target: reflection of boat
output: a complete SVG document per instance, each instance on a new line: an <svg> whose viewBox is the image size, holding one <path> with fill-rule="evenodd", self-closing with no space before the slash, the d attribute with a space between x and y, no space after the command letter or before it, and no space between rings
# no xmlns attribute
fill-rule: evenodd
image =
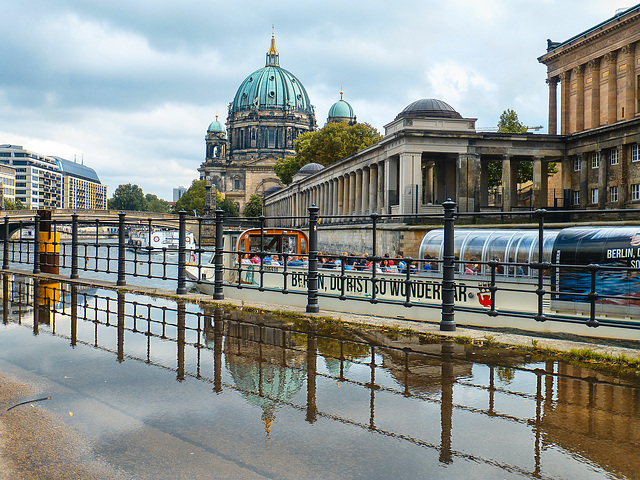
<svg viewBox="0 0 640 480"><path fill-rule="evenodd" d="M172 251L177 251L179 247L179 230L152 230L150 233L149 230L133 230L129 232L129 238L128 247L142 253L150 249L155 250L161 250L166 249ZM195 235L187 230L185 240L185 246L187 250L193 250L196 248Z"/></svg>

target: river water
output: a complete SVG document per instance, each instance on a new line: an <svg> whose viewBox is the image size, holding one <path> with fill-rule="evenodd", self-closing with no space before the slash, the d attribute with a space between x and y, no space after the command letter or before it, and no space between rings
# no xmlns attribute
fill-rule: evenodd
<svg viewBox="0 0 640 480"><path fill-rule="evenodd" d="M637 478L640 474L640 383L636 376L616 376L549 359L508 350L429 340L425 337L347 329L336 323L310 324L303 320L193 305L111 291L41 283L28 278L6 275L3 280L3 323L0 327L0 371L37 388L33 397L52 397L37 404L87 442L87 456L105 463L128 478L341 478L569 478Z"/></svg>

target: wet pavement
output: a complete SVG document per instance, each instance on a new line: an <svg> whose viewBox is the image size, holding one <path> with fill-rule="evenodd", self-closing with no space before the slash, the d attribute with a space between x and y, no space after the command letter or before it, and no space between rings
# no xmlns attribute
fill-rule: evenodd
<svg viewBox="0 0 640 480"><path fill-rule="evenodd" d="M328 318L317 322L298 316L282 316L180 302L99 288L49 283L9 275L3 285L3 323L0 327L0 423L3 472L13 472L5 478L387 478L637 478L640 466L636 453L640 442L640 382L635 372L615 375L534 354L490 346L485 331L483 346L394 331L349 327Z"/></svg>

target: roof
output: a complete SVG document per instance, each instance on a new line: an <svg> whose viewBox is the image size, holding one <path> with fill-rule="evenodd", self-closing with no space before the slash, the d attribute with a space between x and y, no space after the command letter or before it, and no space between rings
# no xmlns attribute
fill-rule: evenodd
<svg viewBox="0 0 640 480"><path fill-rule="evenodd" d="M332 105L329 111L328 118L331 119L345 118L346 119L354 119L355 115L353 109L349 103L341 99Z"/></svg>
<svg viewBox="0 0 640 480"><path fill-rule="evenodd" d="M462 116L449 105L445 102L437 99L432 99L430 98L418 100L405 107L405 109L397 115L396 119L407 117L419 118L424 117L447 118L462 118Z"/></svg>
<svg viewBox="0 0 640 480"><path fill-rule="evenodd" d="M51 156L55 161L61 171L65 175L67 175L82 179L89 180L94 182L101 183L95 171L91 168L59 157Z"/></svg>
<svg viewBox="0 0 640 480"><path fill-rule="evenodd" d="M612 17L580 33L562 42L553 42L549 39L548 42L547 53L568 44L581 37L583 37L594 31L601 29L614 21L618 21L621 17L633 12L635 13L640 12L640 4L635 5L635 6L619 11Z"/></svg>

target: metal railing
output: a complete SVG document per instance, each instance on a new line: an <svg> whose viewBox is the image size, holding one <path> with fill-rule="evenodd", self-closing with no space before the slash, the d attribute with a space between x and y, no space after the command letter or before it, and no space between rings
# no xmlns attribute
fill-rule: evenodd
<svg viewBox="0 0 640 480"><path fill-rule="evenodd" d="M637 268L608 266L561 264L542 261L543 234L555 217L566 222L567 215L584 216L592 223L613 217L637 219L640 210L612 210L462 213L456 211L456 203L449 201L443 203L444 214L418 215L382 215L375 213L349 218L361 223L368 222L371 242L365 248L369 253L352 257L334 253L320 253L319 245L323 240L323 229L340 222L340 216L318 217L318 207L310 206L308 217L260 217L256 219L263 233L272 224L295 226L301 225L308 230L308 265L294 268L288 265L289 258L299 253L284 253L284 266L275 269L264 262L270 253L262 244L255 254L260 258L257 265L242 265L236 245L224 245L226 223L222 210L217 210L214 217L198 218L198 238L202 240L206 229L213 237L215 247L203 247L202 241L190 249L186 248L186 212L180 212L177 248L156 248L151 245L136 245L126 238L136 228L148 232L149 239L154 229L154 220L128 222L126 214L120 213L117 223L72 215L72 221L43 220L36 214L33 221L18 221L19 233L16 239L9 239L10 217L4 218L3 270L29 264L33 273L59 273L73 279L99 274L103 278L114 278L118 287L141 279L174 282L176 294L185 294L189 285L186 270L188 263L197 271L196 284L207 281L213 284L213 300L224 300L224 289L231 287L292 295L306 295L306 312L314 313L320 310L319 299L326 298L414 308L440 309L440 328L444 331L455 331L455 312L480 313L489 317L504 316L532 319L539 322L554 321L585 324L591 327L606 325L627 328L640 328L638 322L628 319L597 317L598 303L607 298L598 289L598 273L605 271L639 273ZM454 242L455 224L465 225L483 219L535 219L538 232L538 260L528 263L492 260L475 262L485 271L482 288L487 300L485 308L479 310L458 300L464 293L459 272L466 261L455 257ZM399 274L380 273L378 266L387 259L380 254L378 244L380 224L401 220L417 223L442 223L444 228L444 253L441 259L394 258L407 264L407 268ZM590 274L589 292L584 293L564 292L549 282L559 268L579 269ZM589 309L587 318L551 312L547 308L550 298L561 299L568 295L585 299ZM497 305L496 296L500 291L535 296L536 308L532 311L505 310ZM518 268L528 268L530 281L534 288L522 288L521 284L506 284L500 272ZM340 266L332 271L321 267L327 258L339 259ZM348 260L369 262L368 267L348 269ZM367 295L351 295L352 285L364 285ZM417 292L431 292L434 301L422 302ZM214 270L213 281L201 279L205 269ZM331 292L321 289L328 281L335 285ZM394 298L385 297L382 289L394 291ZM621 295L617 299L632 301L636 297ZM436 267L427 273L423 269L428 263ZM244 281L249 272L255 281ZM207 255L212 255L213 262L208 262Z"/></svg>

